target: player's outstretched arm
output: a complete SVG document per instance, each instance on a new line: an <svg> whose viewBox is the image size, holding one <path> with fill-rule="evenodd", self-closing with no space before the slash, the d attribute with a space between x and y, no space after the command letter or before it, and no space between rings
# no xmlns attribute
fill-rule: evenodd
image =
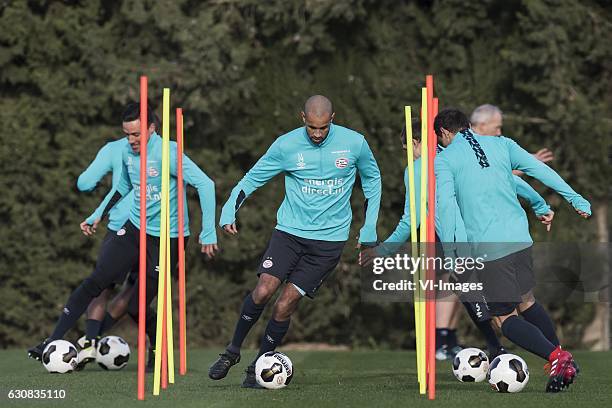
<svg viewBox="0 0 612 408"><path fill-rule="evenodd" d="M585 218L589 217L591 213L590 203L579 194L574 191L556 172L533 156L511 139L502 137L506 141L510 155L511 164L513 169L518 169L535 178L556 191L562 196L571 204L578 214Z"/></svg>
<svg viewBox="0 0 612 408"><path fill-rule="evenodd" d="M236 215L239 209L249 195L265 184L275 176L284 170L283 165L282 152L278 138L268 150L257 162L232 190L228 199L222 208L219 225L227 232L233 235L237 234L236 221Z"/></svg>
<svg viewBox="0 0 612 408"><path fill-rule="evenodd" d="M408 170L406 169L404 173L405 197L405 202L403 214L399 222L389 237L383 242L385 243L404 244L410 237L410 229L411 225L410 212L410 207L408 177ZM419 202L420 190L420 177L415 177L415 202ZM420 206L416 205L416 221L418 226L420 219Z"/></svg>
<svg viewBox="0 0 612 408"><path fill-rule="evenodd" d="M105 144L98 152L95 158L85 171L80 174L77 180L77 188L81 191L92 191L106 174L113 170L112 163L112 150L109 144Z"/></svg>
<svg viewBox="0 0 612 408"><path fill-rule="evenodd" d="M217 241L216 230L216 215L215 211L216 207L215 188L215 184L212 179L191 160L187 155L183 154L183 177L184 181L195 188L198 194L202 216L201 232L199 236L199 242L203 245L216 245ZM172 157L170 166L171 175L176 176L176 161ZM206 253L203 247L202 251L209 255L215 255L209 251L213 247L208 247ZM176 157L176 150L173 149L173 156Z"/></svg>
<svg viewBox="0 0 612 408"><path fill-rule="evenodd" d="M119 185L122 182L123 172L127 175L127 168L124 168L123 164L120 160L113 164L113 168L112 187L98 207L94 211L85 221L92 226L97 219L98 221L102 218L102 215L108 206L116 191L118 191ZM121 197L125 197L132 188L130 181L126 181L122 188L125 192ZM108 208L109 211L120 199L114 205Z"/></svg>
<svg viewBox="0 0 612 408"><path fill-rule="evenodd" d="M527 200L529 203L536 216L540 217L541 216L550 213L550 207L542 196L525 181L514 174L513 178L516 187L517 195Z"/></svg>
<svg viewBox="0 0 612 408"><path fill-rule="evenodd" d="M522 197L528 201L538 219L545 225L547 231L551 231L552 222L554 217L554 213L544 199L526 182L515 174L513 177L515 183L518 196Z"/></svg>
<svg viewBox="0 0 612 408"><path fill-rule="evenodd" d="M532 154L534 157L544 163L546 163L550 162L554 160L554 155L552 151L551 151L547 148L543 148ZM523 176L524 174L525 173L519 170L513 170L512 173L517 176Z"/></svg>
<svg viewBox="0 0 612 408"><path fill-rule="evenodd" d="M371 150L364 138L360 153L356 163L360 178L365 198L365 217L364 224L360 230L359 243L373 243L377 241L377 235L376 228L382 191L381 176L378 166Z"/></svg>
<svg viewBox="0 0 612 408"><path fill-rule="evenodd" d="M115 171L113 175L114 180L117 173L119 176L119 180L116 184L113 182L114 185L98 208L84 221L79 225L83 234L89 236L96 232L97 226L101 220L105 218L113 207L123 199L132 190L133 186L130 181L128 171L126 166L122 163L121 168L123 169L119 172Z"/></svg>

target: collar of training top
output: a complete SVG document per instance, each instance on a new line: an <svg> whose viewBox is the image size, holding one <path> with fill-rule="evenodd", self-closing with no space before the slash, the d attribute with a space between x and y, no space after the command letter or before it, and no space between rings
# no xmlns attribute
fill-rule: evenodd
<svg viewBox="0 0 612 408"><path fill-rule="evenodd" d="M312 141L309 136L306 129L306 126L303 127L304 131L304 135L308 141L312 146L319 147L323 147L330 142L331 139L335 132L335 130L334 132L335 127L333 123L330 123L329 127L329 131L326 137L321 143L317 144Z"/></svg>

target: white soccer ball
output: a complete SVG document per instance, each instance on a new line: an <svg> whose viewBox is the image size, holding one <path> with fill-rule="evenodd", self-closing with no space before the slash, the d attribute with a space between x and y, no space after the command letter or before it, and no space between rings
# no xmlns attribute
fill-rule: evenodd
<svg viewBox="0 0 612 408"><path fill-rule="evenodd" d="M480 382L486 379L489 366L488 358L482 350L475 348L464 348L455 357L453 361L453 373L458 380L462 382Z"/></svg>
<svg viewBox="0 0 612 408"><path fill-rule="evenodd" d="M120 337L116 336L106 336L99 341L97 345L97 350L96 361L104 370L119 370L126 366L130 356L130 349L128 343Z"/></svg>
<svg viewBox="0 0 612 408"><path fill-rule="evenodd" d="M255 366L255 371L257 383L263 387L269 389L278 389L287 386L291 381L293 374L293 368L291 360L283 353L273 351L264 354L257 359Z"/></svg>
<svg viewBox="0 0 612 408"><path fill-rule="evenodd" d="M504 393L508 392L511 393L520 392L527 384L529 380L529 371L526 362L519 356L511 354L502 354L497 357L491 362L487 378L491 386L495 391Z"/></svg>
<svg viewBox="0 0 612 408"><path fill-rule="evenodd" d="M51 373L68 373L73 371L77 365L77 351L75 346L70 342L63 340L56 340L49 343L45 348L42 355L42 362L45 368Z"/></svg>

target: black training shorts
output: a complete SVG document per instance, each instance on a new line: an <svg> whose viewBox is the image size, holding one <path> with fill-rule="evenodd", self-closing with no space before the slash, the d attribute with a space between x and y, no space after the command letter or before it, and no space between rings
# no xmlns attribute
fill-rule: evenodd
<svg viewBox="0 0 612 408"><path fill-rule="evenodd" d="M530 247L495 260L484 262L484 268L478 272L479 281L483 283L483 289L490 313L494 316L504 316L513 312L522 301L522 295L524 295L535 287L535 280L533 268L532 253L531 247Z"/></svg>
<svg viewBox="0 0 612 408"><path fill-rule="evenodd" d="M268 247L261 261L257 274L265 273L276 277L283 282L290 282L303 291L309 298L314 298L319 287L335 268L340 260L343 249L346 241L326 241L303 238L275 229L269 242Z"/></svg>

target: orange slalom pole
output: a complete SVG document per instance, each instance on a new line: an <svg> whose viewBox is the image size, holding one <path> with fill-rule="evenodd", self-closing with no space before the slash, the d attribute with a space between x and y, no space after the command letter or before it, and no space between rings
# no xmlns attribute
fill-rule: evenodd
<svg viewBox="0 0 612 408"><path fill-rule="evenodd" d="M435 333L436 311L436 299L435 294L433 300L433 305L431 313L431 317L433 326L431 334L434 344L434 351L430 357L432 362L432 375L431 382L429 385L429 393L428 397L431 401L435 399L436 389L436 375L435 342ZM438 140L433 129L433 119L438 115L439 102L438 98L433 97L432 114L432 131L434 140ZM433 228L435 232L435 212L434 212L432 216ZM433 184L434 193L435 195L435 175L432 180ZM432 163L432 169L435 170L434 163L435 165L435 159ZM434 159L437 152L437 150L434 150ZM435 247L433 248L434 252L435 252ZM433 210L435 211L435 205ZM437 146L437 143L434 145Z"/></svg>
<svg viewBox="0 0 612 408"><path fill-rule="evenodd" d="M435 257L435 194L435 177L434 168L437 140L433 130L434 114L433 98L434 84L432 75L426 75L426 83L428 107L427 124L428 138L430 142L428 146L428 203L427 226L428 257ZM435 350L436 346L435 341L435 295L436 291L432 287L429 291L426 302L426 307L427 331L426 335L427 343L427 360L428 374L427 379L428 397L430 400L435 399L435 387L436 369ZM427 279L432 282L435 280L435 268L429 268L427 272Z"/></svg>
<svg viewBox="0 0 612 408"><path fill-rule="evenodd" d="M148 80L146 76L141 76L140 79L140 185L140 218L139 251L139 285L138 289L139 297L138 343L138 362L137 385L137 396L139 400L145 400L145 371L146 329L146 197L147 173L146 169L147 159L148 123Z"/></svg>
<svg viewBox="0 0 612 408"><path fill-rule="evenodd" d="M435 240L435 232L431 228L431 214L432 208L436 198L431 195L432 175L430 170L433 166L433 158L431 154L432 148L435 148L435 144L432 138L430 126L431 122L431 109L433 94L433 78L430 74L425 77L425 87L427 91L427 121L426 125L428 142L427 147L427 151L422 153L427 155L427 218L426 222L427 236L427 242L425 252L428 258L432 255L431 250L431 242ZM432 347L432 340L429 334L431 327L431 290L427 289L425 293L425 349L427 372L427 383L429 386L429 375L430 373L429 356ZM429 267L425 272L425 279L429 281L431 278ZM433 346L435 348L435 343Z"/></svg>
<svg viewBox="0 0 612 408"><path fill-rule="evenodd" d="M184 233L184 196L183 173L182 169L183 165L183 113L182 108L176 108L177 143L177 184L178 226L178 257L179 279L179 370L179 375L186 375L186 293L185 270Z"/></svg>

